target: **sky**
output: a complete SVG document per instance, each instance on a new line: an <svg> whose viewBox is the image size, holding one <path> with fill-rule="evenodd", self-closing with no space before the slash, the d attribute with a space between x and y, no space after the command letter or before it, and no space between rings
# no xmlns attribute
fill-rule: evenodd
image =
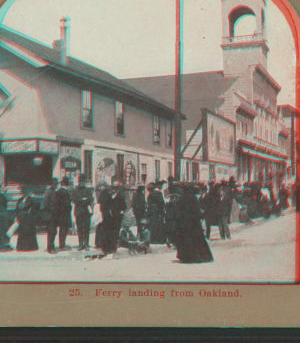
<svg viewBox="0 0 300 343"><path fill-rule="evenodd" d="M119 78L126 78L146 76L169 75L175 73L175 40L176 26L175 22L176 14L176 0L30 0L16 0L7 13L3 23L8 26L50 46L54 40L60 38L60 19L67 15L71 18L70 49L71 55L110 73ZM222 0L184 0L183 13L183 73L188 73L218 70L223 70L222 50L220 46L222 38ZM266 11L267 38L270 50L268 58L268 70L282 87L277 103L295 105L295 55L294 42L290 28L283 15L272 1L268 0ZM236 29L238 35L247 34L253 31L253 17L239 21Z"/></svg>

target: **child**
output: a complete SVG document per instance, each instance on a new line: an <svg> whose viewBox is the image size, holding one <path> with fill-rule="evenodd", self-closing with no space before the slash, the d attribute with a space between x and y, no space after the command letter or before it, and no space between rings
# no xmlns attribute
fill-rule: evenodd
<svg viewBox="0 0 300 343"><path fill-rule="evenodd" d="M151 252L150 247L151 236L150 231L147 227L148 222L147 221L146 219L142 219L140 222L140 232L138 236L138 244L136 248L137 252L141 253L142 252L146 253L144 254Z"/></svg>

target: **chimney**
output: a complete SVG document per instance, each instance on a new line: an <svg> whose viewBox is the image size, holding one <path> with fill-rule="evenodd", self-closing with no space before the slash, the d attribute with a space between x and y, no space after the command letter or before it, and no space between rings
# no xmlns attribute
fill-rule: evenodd
<svg viewBox="0 0 300 343"><path fill-rule="evenodd" d="M70 38L70 17L68 16L66 16L60 20L61 24L60 28L61 30L61 38L60 36L61 44L61 63L65 65L68 63L69 52Z"/></svg>

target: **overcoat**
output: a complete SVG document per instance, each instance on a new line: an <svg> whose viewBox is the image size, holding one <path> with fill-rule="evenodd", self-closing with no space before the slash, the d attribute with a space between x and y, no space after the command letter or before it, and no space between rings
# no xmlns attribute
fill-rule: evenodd
<svg viewBox="0 0 300 343"><path fill-rule="evenodd" d="M57 226L67 228L71 228L72 226L71 211L72 211L71 198L70 193L68 189L62 186L57 192L56 190L56 205L55 216L57 220Z"/></svg>
<svg viewBox="0 0 300 343"><path fill-rule="evenodd" d="M191 263L210 262L214 260L208 244L204 236L200 220L201 218L200 210L198 200L194 194L185 194L181 197L178 216L179 217L177 236L177 258L186 263Z"/></svg>

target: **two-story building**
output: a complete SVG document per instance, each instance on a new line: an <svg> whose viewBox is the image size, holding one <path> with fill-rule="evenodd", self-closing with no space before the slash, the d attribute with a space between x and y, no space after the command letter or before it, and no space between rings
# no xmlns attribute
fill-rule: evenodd
<svg viewBox="0 0 300 343"><path fill-rule="evenodd" d="M0 26L0 129L1 135L0 182L11 188L17 185L45 185L54 177L61 179L65 176L70 177L76 185L79 172L84 172L87 176L90 185L95 186L100 180L105 180L110 184L117 179L130 187L134 187L139 182L147 183L159 179L164 179L173 174L174 127L173 122L175 111L144 94L108 73L85 63L69 55L70 20L67 16L61 20L61 38L55 41L52 47L45 45L4 26Z"/></svg>
<svg viewBox="0 0 300 343"><path fill-rule="evenodd" d="M285 176L287 157L287 134L282 124L277 108L277 97L281 88L267 70L267 57L269 49L267 44L265 22L265 0L244 0L241 5L241 0L222 0L222 11L223 33L222 41L223 59L223 70L182 75L182 112L187 116L187 120L183 123L183 145L182 177L190 180L198 178L203 181L228 179L233 173L241 184L257 180L266 181L271 177L276 187ZM196 146L205 143L201 138L196 141L199 124L202 120L202 108L207 108L210 112L235 124L235 134L233 135L229 124L225 127L220 126L220 132L226 139L215 138L211 140L211 144L219 140L220 152L216 153L214 159L203 159L203 155L197 152ZM175 84L175 76L159 76L153 77L126 79L128 83L168 106L174 108L175 104L174 94ZM235 34L236 25L246 14L255 17L257 26L255 32L245 36L239 36ZM235 136L235 159L230 158L230 139ZM188 154L186 145L193 146L193 152ZM199 175L195 171L197 167L195 163L199 164ZM225 151L229 158L224 159ZM194 133L194 139L189 139Z"/></svg>

